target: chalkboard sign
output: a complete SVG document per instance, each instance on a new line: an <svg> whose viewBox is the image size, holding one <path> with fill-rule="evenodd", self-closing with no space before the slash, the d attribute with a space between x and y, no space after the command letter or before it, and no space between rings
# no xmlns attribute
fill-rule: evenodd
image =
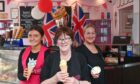
<svg viewBox="0 0 140 84"><path fill-rule="evenodd" d="M28 31L32 24L33 25L38 25L42 26L43 19L39 20L34 20L36 19L32 18L31 13L31 9L32 11L33 6L20 6L20 24L25 30L23 37L27 37L27 35Z"/></svg>

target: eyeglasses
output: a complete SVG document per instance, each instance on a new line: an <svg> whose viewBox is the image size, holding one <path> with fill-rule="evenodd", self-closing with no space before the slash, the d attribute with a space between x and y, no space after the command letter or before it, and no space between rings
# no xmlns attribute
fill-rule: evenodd
<svg viewBox="0 0 140 84"><path fill-rule="evenodd" d="M66 38L62 38L64 39L60 38L57 40L63 42L63 41L67 42L72 38L68 37Z"/></svg>

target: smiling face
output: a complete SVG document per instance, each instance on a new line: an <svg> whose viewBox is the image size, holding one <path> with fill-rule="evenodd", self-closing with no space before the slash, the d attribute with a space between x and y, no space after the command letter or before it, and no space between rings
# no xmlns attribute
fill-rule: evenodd
<svg viewBox="0 0 140 84"><path fill-rule="evenodd" d="M28 39L30 43L31 46L33 47L37 46L41 44L42 37L40 33L39 32L35 30L30 30L32 31L29 31L28 35Z"/></svg>
<svg viewBox="0 0 140 84"><path fill-rule="evenodd" d="M89 27L85 29L84 36L85 42L90 44L94 42L96 37L96 32L94 28L93 27Z"/></svg>
<svg viewBox="0 0 140 84"><path fill-rule="evenodd" d="M71 37L68 35L64 33L63 33L58 37L57 44L57 45L60 49L60 51L65 52L65 51L69 51L71 49L72 41Z"/></svg>

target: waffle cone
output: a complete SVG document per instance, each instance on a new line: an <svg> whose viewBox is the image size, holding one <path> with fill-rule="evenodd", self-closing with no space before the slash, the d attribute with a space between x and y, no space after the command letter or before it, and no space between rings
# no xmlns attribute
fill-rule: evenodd
<svg viewBox="0 0 140 84"><path fill-rule="evenodd" d="M60 66L61 71L66 72L67 72L67 65L65 66Z"/></svg>
<svg viewBox="0 0 140 84"><path fill-rule="evenodd" d="M60 66L61 71L66 72L67 72L67 61L65 60L61 60L60 63L59 68Z"/></svg>
<svg viewBox="0 0 140 84"><path fill-rule="evenodd" d="M28 67L28 74L27 81L29 79L31 74L33 70L33 67Z"/></svg>

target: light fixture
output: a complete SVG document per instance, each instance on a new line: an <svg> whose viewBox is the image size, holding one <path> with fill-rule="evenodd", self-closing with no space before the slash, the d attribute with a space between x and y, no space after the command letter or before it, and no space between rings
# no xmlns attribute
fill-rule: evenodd
<svg viewBox="0 0 140 84"><path fill-rule="evenodd" d="M105 0L94 0L93 3L94 6L99 6L105 3L107 1Z"/></svg>

